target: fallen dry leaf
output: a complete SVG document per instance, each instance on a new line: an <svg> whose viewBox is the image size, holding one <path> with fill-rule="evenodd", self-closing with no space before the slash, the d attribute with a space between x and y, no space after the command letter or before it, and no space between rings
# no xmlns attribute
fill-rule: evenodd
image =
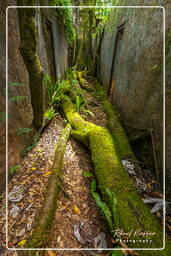
<svg viewBox="0 0 171 256"><path fill-rule="evenodd" d="M52 251L48 250L47 252L49 256L57 256L57 253L54 251Z"/></svg>
<svg viewBox="0 0 171 256"><path fill-rule="evenodd" d="M20 245L24 245L26 243L26 239L22 240L17 244Z"/></svg>
<svg viewBox="0 0 171 256"><path fill-rule="evenodd" d="M51 174L53 172L50 171L45 173L44 172L43 176L47 176Z"/></svg>
<svg viewBox="0 0 171 256"><path fill-rule="evenodd" d="M82 214L81 213L80 209L75 205L73 208L74 213L76 213L78 215Z"/></svg>

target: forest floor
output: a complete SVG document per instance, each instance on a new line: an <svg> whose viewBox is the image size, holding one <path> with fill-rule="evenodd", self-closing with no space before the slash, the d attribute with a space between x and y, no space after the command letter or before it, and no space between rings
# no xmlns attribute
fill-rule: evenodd
<svg viewBox="0 0 171 256"><path fill-rule="evenodd" d="M48 248L96 248L100 247L100 240L96 241L100 236L102 241L107 243L107 247L111 248L113 240L111 235L108 231L101 213L92 196L90 190L90 185L93 177L85 177L84 172L93 172L93 167L89 150L80 143L71 137L68 141L64 158L63 174L62 179L62 188L59 194L58 198L56 211L52 226ZM31 236L34 231L35 224L41 208L44 199L46 194L46 190L49 178L52 172L52 168L56 145L59 139L61 133L66 124L64 119L59 113L44 130L38 143L27 155L20 164L20 168L9 182L9 194L16 189L18 196L18 202L13 201L12 195L9 199L8 228L8 247L15 248L22 248L25 243ZM83 114L85 119L93 123L107 128L107 118L99 101L94 97L93 93L86 92L86 96L89 103L89 109L95 116ZM152 178L149 179L147 175L141 169L138 175L133 177L136 185L143 198L154 197L162 198L160 192L153 188ZM22 255L22 252L12 251L5 251L5 244L6 240L5 231L5 194L0 203L1 208L0 213L0 230L2 230L2 235L0 249L0 255ZM46 251L45 255L56 255L61 256L74 255L78 256L91 255L105 255L101 252L90 250L84 251ZM156 215L162 225L162 213L157 211ZM168 216L167 226L169 230L171 221ZM90 80L89 84L93 89L93 84Z"/></svg>

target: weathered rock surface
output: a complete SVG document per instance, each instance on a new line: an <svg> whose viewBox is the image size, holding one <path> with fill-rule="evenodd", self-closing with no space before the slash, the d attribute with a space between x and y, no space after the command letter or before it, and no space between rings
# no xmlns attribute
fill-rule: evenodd
<svg viewBox="0 0 171 256"><path fill-rule="evenodd" d="M20 41L18 18L17 10L10 8L8 11L8 40L9 44L8 51L8 74L9 96L8 103L9 119L8 123L9 129L8 136L9 148L8 152L9 156L8 162L10 167L15 166L20 159L20 152L25 148L34 132L33 129L29 134L17 135L17 130L20 128L31 128L31 124L33 116L30 98L29 83L29 76L20 53L19 47ZM36 17L38 33L38 53L43 69L51 75L55 79L58 77L62 77L65 69L68 64L68 48L64 30L64 26L61 20L54 14L55 10L45 8L43 13L42 10L37 10ZM0 190L1 192L5 182L5 83L6 79L5 56L6 51L5 32L5 11L8 6L16 6L16 0L9 0L7 1L2 1L0 11L1 18L0 27L2 32L0 40L0 79L1 83L0 92L0 106L1 110L0 117L0 134L1 138L0 149L0 174L2 178L0 182ZM47 102L46 92L46 88L44 88L44 92L45 102ZM41 5L47 5L47 1L41 1ZM16 99L16 96L24 96L23 99ZM18 85L9 85L14 82ZM38 1L36 5L40 5ZM24 87L20 85L24 83Z"/></svg>
<svg viewBox="0 0 171 256"><path fill-rule="evenodd" d="M109 23L106 25L101 50L101 74L103 83L108 91L111 83L113 84L112 95L111 99L118 109L124 124L139 129L153 129L154 133L155 149L157 157L157 162L159 169L160 181L162 184L163 168L163 8L121 8L112 10ZM171 74L169 69L170 61L170 41L169 28L171 25L171 13L169 1L165 1L164 6L166 9L166 67L166 89L169 90L169 78ZM167 116L166 131L166 165L167 185L166 192L170 193L168 184L171 180L171 163L170 159L171 149L171 144L169 136L169 125L171 118L169 118L169 95L167 92L166 101L166 112ZM164 1L148 1L144 0L140 2L135 0L130 2L126 0L124 1L119 1L117 5L135 5L144 6L151 5L162 6ZM113 54L115 54L114 61L113 61ZM112 68L112 60L113 62L113 71Z"/></svg>

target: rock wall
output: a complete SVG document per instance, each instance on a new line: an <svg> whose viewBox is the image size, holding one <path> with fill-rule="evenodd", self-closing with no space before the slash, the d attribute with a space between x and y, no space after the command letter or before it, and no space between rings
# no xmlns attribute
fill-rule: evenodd
<svg viewBox="0 0 171 256"><path fill-rule="evenodd" d="M163 169L163 8L146 8L142 9L136 8L120 8L112 10L108 24L106 25L101 49L100 62L101 75L103 84L111 94L111 100L119 112L121 119L125 125L138 129L153 129L156 157L157 155L157 163L159 171L160 182L162 183ZM171 119L167 116L166 136L168 136L166 142L166 178L167 185L166 190L167 194L171 195L171 190L168 188L171 181L171 160L169 159L171 154L171 142L169 136L169 123ZM169 55L170 47L170 35L169 28L171 25L171 15L170 2L166 0L164 6L166 9L166 35L168 38L166 55L171 56ZM163 5L163 1L148 1L144 0L140 1L126 1L119 1L117 5L137 5L141 6L150 5L159 6ZM169 77L171 73L169 69L170 60L168 56L168 63L166 67L166 77ZM169 105L169 94L166 99ZM169 90L169 80L166 85ZM169 111L166 106L167 114Z"/></svg>
<svg viewBox="0 0 171 256"><path fill-rule="evenodd" d="M30 97L28 73L25 66L19 50L20 38L17 9L8 9L8 40L9 44L8 51L8 95L9 93L8 104L8 162L9 168L16 165L21 159L21 151L27 146L35 132L31 127L32 117L32 110ZM42 66L46 72L52 76L54 81L59 77L64 76L64 71L68 64L68 48L64 30L64 26L60 18L55 15L55 10L49 9L44 9L44 13L39 9L36 14L36 18L38 31L38 53ZM5 56L6 51L5 50L6 45L5 40L5 11L8 6L16 6L16 0L10 0L8 1L2 1L0 11L1 20L0 24L0 28L2 32L2 35L0 39L0 79L1 83L0 92L0 135L1 139L0 148L0 193L4 187L5 181L5 106L5 85L6 81ZM52 30L47 29L46 25L48 21L52 23ZM23 132L23 128L29 128L33 130L28 131ZM45 101L47 102L46 98L46 88L44 88ZM49 5L46 2L45 5Z"/></svg>

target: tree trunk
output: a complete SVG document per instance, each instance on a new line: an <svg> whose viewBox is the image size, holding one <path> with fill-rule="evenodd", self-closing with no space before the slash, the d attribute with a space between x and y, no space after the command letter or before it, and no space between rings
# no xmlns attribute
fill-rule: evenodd
<svg viewBox="0 0 171 256"><path fill-rule="evenodd" d="M106 129L102 128L84 120L76 110L74 104L70 101L65 101L62 106L66 116L74 131L72 134L90 148L92 159L94 166L95 173L103 198L110 208L110 204L106 190L107 188L116 195L117 201L117 208L119 219L119 228L124 230L125 232L135 231L140 228L142 232L148 231L157 233L155 235L145 237L153 241L150 243L129 242L127 246L134 248L162 248L163 244L163 234L161 226L142 200L128 175L121 163L116 150L123 142L124 148L128 143L125 144L126 136L124 136L124 140L113 140L111 136ZM148 255L168 255L168 251L148 251ZM125 154L126 151L130 152L130 146L124 149L122 148L121 152ZM138 252L141 255L147 255L147 252L142 250ZM131 237L131 238L144 240L143 236ZM122 128L120 135L122 137L124 133ZM122 127L118 122L116 127ZM119 137L118 133L115 137Z"/></svg>
<svg viewBox="0 0 171 256"><path fill-rule="evenodd" d="M43 81L44 73L39 60L37 53L37 33L35 20L35 16L36 12L35 8L17 8L19 20L20 36L20 51L27 69L29 76L29 84L31 96L31 102L33 110L33 124L38 130L43 124L44 107L43 92ZM17 0L17 5L21 5L35 6L35 0L27 0L24 4L22 0Z"/></svg>

